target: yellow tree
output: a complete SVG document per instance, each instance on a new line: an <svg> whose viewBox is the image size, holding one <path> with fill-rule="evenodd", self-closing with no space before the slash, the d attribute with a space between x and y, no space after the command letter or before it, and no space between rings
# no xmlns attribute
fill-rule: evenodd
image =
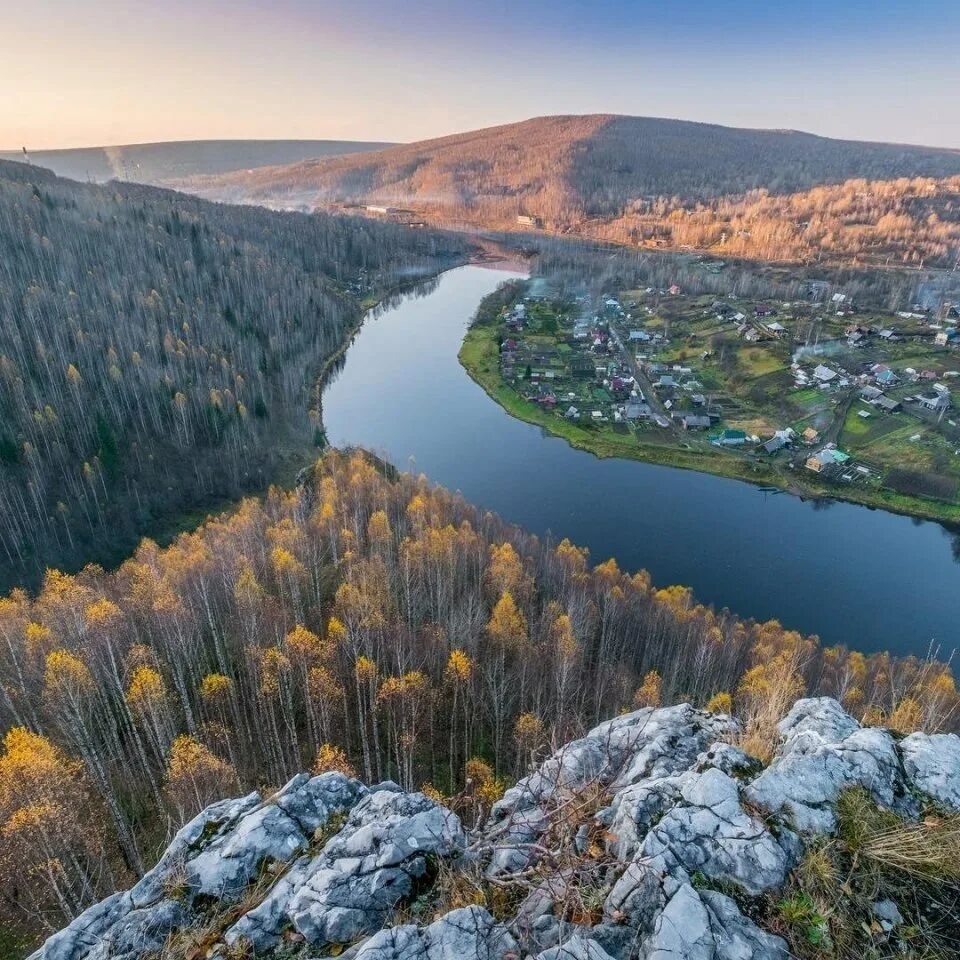
<svg viewBox="0 0 960 960"><path fill-rule="evenodd" d="M345 752L338 746L325 742L319 748L312 770L315 775L331 772L338 772L350 778L356 778L356 772Z"/></svg>
<svg viewBox="0 0 960 960"><path fill-rule="evenodd" d="M115 881L101 828L102 814L91 801L82 763L70 759L46 737L19 727L6 732L0 753L0 877L18 905L36 918L53 906L67 921L113 888Z"/></svg>
<svg viewBox="0 0 960 960"><path fill-rule="evenodd" d="M388 739L392 745L396 766L399 773L401 785L412 790L414 782L414 759L420 720L430 692L429 679L421 671L411 671L401 676L388 677L381 684L377 694L377 705L388 717Z"/></svg>
<svg viewBox="0 0 960 960"><path fill-rule="evenodd" d="M238 707L236 701L236 685L233 679L222 673L208 673L202 678L199 690L200 700L205 718L205 729L215 727L218 731L217 739L227 750L231 764L238 766L238 747L236 743L236 715Z"/></svg>
<svg viewBox="0 0 960 960"><path fill-rule="evenodd" d="M572 679L576 669L578 660L579 646L574 635L571 618L566 613L559 613L551 624L551 638L553 649L554 677L557 705L555 734L563 738L566 732L566 719Z"/></svg>
<svg viewBox="0 0 960 960"><path fill-rule="evenodd" d="M639 708L646 707L660 707L662 700L662 686L663 682L660 674L655 670L651 670L644 677L640 687L636 691L633 698L634 706Z"/></svg>
<svg viewBox="0 0 960 960"><path fill-rule="evenodd" d="M543 723L535 713L526 712L519 715L514 725L513 735L517 750L518 768L534 766L536 752L543 742L545 733Z"/></svg>
<svg viewBox="0 0 960 960"><path fill-rule="evenodd" d="M232 766L214 755L207 747L194 737L182 734L173 741L168 759L166 775L166 789L167 795L182 823L215 800L225 797L237 788L237 774Z"/></svg>
<svg viewBox="0 0 960 960"><path fill-rule="evenodd" d="M468 756L470 751L470 725L469 720L470 700L470 687L475 671L475 663L463 650L455 649L449 654L444 673L444 683L451 692L451 707L449 731L448 759L449 767L449 788L452 792L455 788L455 758L457 754L457 737L458 705L462 708L462 757Z"/></svg>
<svg viewBox="0 0 960 960"><path fill-rule="evenodd" d="M166 685L159 671L150 666L140 666L134 670L127 689L125 699L133 717L142 727L159 763L161 763L168 750L172 737L173 723L169 708Z"/></svg>
<svg viewBox="0 0 960 960"><path fill-rule="evenodd" d="M110 720L100 715L97 687L89 668L77 655L64 649L56 649L48 654L45 662L43 699L45 707L66 742L70 743L83 760L93 783L107 804L129 867L136 872L142 872L142 862L132 829L118 797L108 765L108 756L119 754Z"/></svg>
<svg viewBox="0 0 960 960"><path fill-rule="evenodd" d="M494 739L494 758L498 775L500 759L503 755L503 744L506 721L511 709L512 695L523 692L512 688L509 681L507 664L525 649L527 638L527 625L525 617L509 591L505 591L495 605L486 626L486 634L490 644L490 651L485 659L484 680L487 692L488 709L492 720Z"/></svg>

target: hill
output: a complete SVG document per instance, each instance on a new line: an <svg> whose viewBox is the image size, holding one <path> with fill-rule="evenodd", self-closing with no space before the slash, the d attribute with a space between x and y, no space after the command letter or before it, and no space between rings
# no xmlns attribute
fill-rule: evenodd
<svg viewBox="0 0 960 960"><path fill-rule="evenodd" d="M645 572L623 573L612 560L592 566L585 551L566 541L548 544L412 474L398 474L365 454L329 452L293 490L246 502L161 549L148 540L112 574L92 567L73 577L50 571L36 596L16 591L0 602L0 927L28 936L61 926L110 893L135 884L134 893L109 899L49 945L43 957L116 958L135 960L155 950L170 960L202 956L236 923L264 955L322 956L389 923L426 922L454 907L482 903L512 928L531 956L577 933L596 939L616 958L632 958L662 909L660 873L651 874L631 897L628 864L662 854L670 885L702 920L703 910L687 887L728 892L781 933L789 871L801 858L800 834L831 838L848 788L864 787L870 794L850 815L887 827L960 803L960 742L951 734L959 698L944 664L826 648L773 622L757 623L704 607L684 587L654 588ZM840 878L859 923L870 889L898 900L896 877L880 887L871 860L849 888L846 854L830 848L839 857L807 880ZM464 846L459 825L451 846L436 848L448 817L434 803L440 796L476 835L475 858L440 862ZM552 876L573 886L552 907L534 892ZM822 922L812 906L793 918L798 936ZM307 768L351 777L299 778L279 795L276 789ZM745 929L723 899L724 929ZM909 927L921 906L911 898L900 905ZM217 800L257 789L265 799ZM570 745L527 780L558 744ZM157 870L146 868L171 839ZM796 890L830 897L829 887Z"/></svg>
<svg viewBox="0 0 960 960"><path fill-rule="evenodd" d="M373 142L318 140L201 140L31 151L28 157L33 164L50 169L57 175L82 181L104 182L113 178L151 184L159 184L199 175L217 175L271 165L290 164L312 158L325 157L383 149L391 144ZM22 150L0 151L0 161L25 162Z"/></svg>
<svg viewBox="0 0 960 960"><path fill-rule="evenodd" d="M311 412L317 376L346 340L368 302L411 280L431 276L465 252L461 239L355 218L272 213L258 208L216 205L167 190L125 183L101 186L60 179L40 168L0 162L0 586L36 582L48 565L75 567L87 562L113 562L128 554L145 530L157 533L187 512L267 485L278 466L310 450L318 427Z"/></svg>
<svg viewBox="0 0 960 960"><path fill-rule="evenodd" d="M390 148L363 155L306 161L288 166L193 180L187 187L214 199L310 207L336 202L406 205L506 223L520 214L537 216L559 225L586 218L617 216L630 201L657 196L701 200L763 188L777 194L805 190L821 184L836 184L852 178L943 177L960 174L960 151L900 145L837 140L794 131L750 130L676 120L603 115L547 117Z"/></svg>

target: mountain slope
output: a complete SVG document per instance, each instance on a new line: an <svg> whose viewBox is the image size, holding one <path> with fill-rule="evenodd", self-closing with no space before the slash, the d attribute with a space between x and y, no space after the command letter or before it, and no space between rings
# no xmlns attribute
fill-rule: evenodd
<svg viewBox="0 0 960 960"><path fill-rule="evenodd" d="M154 184L200 175L215 175L271 165L291 164L311 158L379 150L391 145L380 142L317 140L202 140L198 141L166 142L69 149L30 151L29 158L33 164L50 169L58 175L84 181L103 182L114 178ZM21 150L0 152L0 160L23 162L26 158Z"/></svg>
<svg viewBox="0 0 960 960"><path fill-rule="evenodd" d="M362 155L307 161L287 166L195 179L182 186L208 197L223 200L312 207L334 202L371 202L432 208L455 214L476 215L490 222L529 213L558 223L584 217L617 215L630 200L654 195L704 199L762 187L778 193L807 189L818 184L837 183L854 177L881 178L924 176L940 177L960 174L960 152L915 146L835 140L793 131L749 130L675 120L603 115L547 117L400 146Z"/></svg>
<svg viewBox="0 0 960 960"><path fill-rule="evenodd" d="M185 511L264 486L291 450L309 451L317 425L309 415L316 378L326 360L341 347L362 312L361 299L380 296L402 280L433 275L464 250L462 240L354 217L310 216L212 204L168 190L122 182L103 186L63 180L40 168L0 162L0 585L34 583L46 567L115 560L132 550L141 532L158 530Z"/></svg>

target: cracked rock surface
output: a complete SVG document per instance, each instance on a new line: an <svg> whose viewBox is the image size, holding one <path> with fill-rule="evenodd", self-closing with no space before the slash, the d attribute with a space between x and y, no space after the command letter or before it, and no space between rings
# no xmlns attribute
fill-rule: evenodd
<svg viewBox="0 0 960 960"><path fill-rule="evenodd" d="M829 697L799 700L779 724L780 744L766 769L731 743L739 732L736 720L683 706L635 711L601 724L555 753L504 795L483 827L468 835L456 814L421 793L406 792L390 782L369 787L339 774L299 775L273 796L250 795L213 804L181 828L156 865L132 889L106 898L47 941L31 960L147 960L160 952L170 939L222 917L207 953L220 960L242 947L256 956L307 959L335 949L350 960L787 960L785 941L756 925L753 905L782 893L807 844L836 830L836 805L843 790L859 786L880 806L911 819L928 800L947 810L960 810L960 738L917 733L901 739L884 730L862 727ZM485 904L444 900L462 874L469 892L488 884ZM892 929L900 920L895 903L877 902L876 921ZM570 854L561 866L554 848L566 828ZM521 898L495 896L512 882L525 882Z"/></svg>

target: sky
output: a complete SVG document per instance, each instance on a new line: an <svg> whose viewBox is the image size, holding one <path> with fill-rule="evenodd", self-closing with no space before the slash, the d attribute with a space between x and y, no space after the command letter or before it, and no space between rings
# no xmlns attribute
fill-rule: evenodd
<svg viewBox="0 0 960 960"><path fill-rule="evenodd" d="M910 142L960 148L960 2L956 0L657 0L271 0L29 0L11 0L0 8L0 148L45 148L211 138L415 140L548 114L598 112L681 118L740 126L790 128L845 138Z"/></svg>

